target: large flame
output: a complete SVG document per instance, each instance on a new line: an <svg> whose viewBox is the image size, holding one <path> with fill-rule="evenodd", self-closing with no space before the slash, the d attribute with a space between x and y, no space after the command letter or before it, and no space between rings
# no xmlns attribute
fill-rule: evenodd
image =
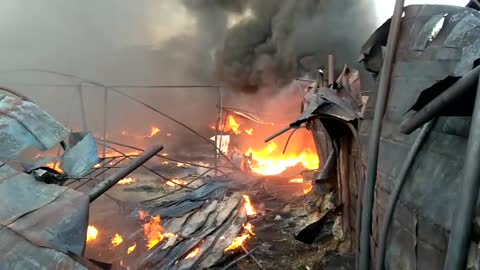
<svg viewBox="0 0 480 270"><path fill-rule="evenodd" d="M97 238L98 234L98 229L95 227L91 225L89 225L87 229L87 235L86 242L89 243L93 241Z"/></svg>
<svg viewBox="0 0 480 270"><path fill-rule="evenodd" d="M119 245L123 242L123 237L119 234L117 233L112 237L111 242L113 247L117 247Z"/></svg>
<svg viewBox="0 0 480 270"><path fill-rule="evenodd" d="M248 216L253 216L257 214L255 209L252 203L251 202L250 197L247 195L242 195L245 201L245 209Z"/></svg>
<svg viewBox="0 0 480 270"><path fill-rule="evenodd" d="M311 192L313 188L312 184L311 183L307 183L307 185L304 189L304 194L307 194Z"/></svg>
<svg viewBox="0 0 480 270"><path fill-rule="evenodd" d="M299 154L283 154L278 152L278 146L274 142L270 142L265 148L258 150L249 149L246 153L247 156L251 154L254 161L251 166L253 172L262 175L276 175L281 173L289 167L292 167L300 163L307 169L317 169L319 165L319 160L316 152L309 148L307 148Z"/></svg>

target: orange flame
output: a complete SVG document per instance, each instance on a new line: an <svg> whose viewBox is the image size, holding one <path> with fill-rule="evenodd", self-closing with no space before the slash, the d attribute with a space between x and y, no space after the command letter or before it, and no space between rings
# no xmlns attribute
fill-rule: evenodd
<svg viewBox="0 0 480 270"><path fill-rule="evenodd" d="M120 234L116 233L114 236L113 238L112 236L111 242L113 247L117 247L119 245L123 242L123 238Z"/></svg>
<svg viewBox="0 0 480 270"><path fill-rule="evenodd" d="M227 251L234 250L242 246L246 239L250 238L250 233L249 235L248 231L235 238L233 241L224 251Z"/></svg>
<svg viewBox="0 0 480 270"><path fill-rule="evenodd" d="M58 172L63 174L64 172L60 167L60 162L50 162L45 165L45 166L54 170Z"/></svg>
<svg viewBox="0 0 480 270"><path fill-rule="evenodd" d="M239 130L240 126L236 121L234 117L231 115L229 115L227 119L228 123L228 125L233 132L238 135L239 134L242 132Z"/></svg>
<svg viewBox="0 0 480 270"><path fill-rule="evenodd" d="M136 180L136 179L132 177L130 177L122 179L118 182L116 183L119 185L126 185L134 183Z"/></svg>
<svg viewBox="0 0 480 270"><path fill-rule="evenodd" d="M162 234L163 229L161 225L161 220L160 216L153 216L147 223L143 225L144 233L144 234L147 239L147 248L150 249L157 245L159 243L163 240L165 236Z"/></svg>
<svg viewBox="0 0 480 270"><path fill-rule="evenodd" d="M245 206L246 212L248 216L253 216L257 214L255 209L252 203L251 202L250 197L247 195L242 195L245 201Z"/></svg>
<svg viewBox="0 0 480 270"><path fill-rule="evenodd" d="M160 132L160 129L156 127L152 127L151 129L150 136L148 137L152 137L156 135Z"/></svg>
<svg viewBox="0 0 480 270"><path fill-rule="evenodd" d="M187 255L185 258L185 259L189 259L195 257L198 253L200 251L200 247L197 247L194 249L188 254Z"/></svg>
<svg viewBox="0 0 480 270"><path fill-rule="evenodd" d="M245 132L249 135L253 135L253 130L254 132L253 128L249 128L251 129L245 129Z"/></svg>
<svg viewBox="0 0 480 270"><path fill-rule="evenodd" d="M307 194L311 192L313 188L314 187L310 184L312 183L308 183L307 187L304 188L304 194Z"/></svg>
<svg viewBox="0 0 480 270"><path fill-rule="evenodd" d="M304 181L304 179L302 178L295 178L290 180L289 179L289 183L303 183Z"/></svg>
<svg viewBox="0 0 480 270"><path fill-rule="evenodd" d="M253 231L253 225L250 223L245 224L243 225L244 229L248 231L251 235L255 235L255 233Z"/></svg>
<svg viewBox="0 0 480 270"><path fill-rule="evenodd" d="M314 151L309 148L305 149L302 153L298 155L296 154L284 155L281 153L277 153L278 147L274 142L271 142L263 149L255 151L251 148L246 152L247 156L251 154L255 163L251 165L252 171L258 174L263 175L276 175L281 173L288 168L300 163L307 169L314 169L318 168L319 164L319 160L317 155Z"/></svg>
<svg viewBox="0 0 480 270"><path fill-rule="evenodd" d="M165 184L171 187L175 187L179 185L186 185L188 182L187 181L182 179L174 178L175 179L170 179L170 181L167 181Z"/></svg>
<svg viewBox="0 0 480 270"><path fill-rule="evenodd" d="M128 254L132 253L135 249L136 248L136 244L135 242L132 246L128 247L127 251L127 255Z"/></svg>
<svg viewBox="0 0 480 270"><path fill-rule="evenodd" d="M93 241L97 238L98 234L98 229L95 227L91 225L89 225L87 229L87 235L86 242L89 243Z"/></svg>

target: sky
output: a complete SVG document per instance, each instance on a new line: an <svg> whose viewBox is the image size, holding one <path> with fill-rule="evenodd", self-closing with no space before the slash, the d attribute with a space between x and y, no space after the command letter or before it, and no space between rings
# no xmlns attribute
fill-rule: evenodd
<svg viewBox="0 0 480 270"><path fill-rule="evenodd" d="M381 24L386 20L391 17L396 0L376 0L376 9L378 22ZM451 5L464 6L470 1L466 0L406 0L404 5L423 4L432 4Z"/></svg>

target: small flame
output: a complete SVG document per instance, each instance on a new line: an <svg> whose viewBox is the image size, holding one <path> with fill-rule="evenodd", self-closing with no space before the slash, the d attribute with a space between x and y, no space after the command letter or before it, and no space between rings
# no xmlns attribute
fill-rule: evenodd
<svg viewBox="0 0 480 270"><path fill-rule="evenodd" d="M164 154L160 154L163 156L168 156L168 153L162 153Z"/></svg>
<svg viewBox="0 0 480 270"><path fill-rule="evenodd" d="M145 221L149 215L147 211L143 210L139 210L138 213L139 214L139 218L141 221Z"/></svg>
<svg viewBox="0 0 480 270"><path fill-rule="evenodd" d="M178 162L177 165L177 167L181 167L185 165L184 163Z"/></svg>
<svg viewBox="0 0 480 270"><path fill-rule="evenodd" d="M150 136L148 137L152 137L156 135L160 132L160 129L156 127L152 127L151 129Z"/></svg>
<svg viewBox="0 0 480 270"><path fill-rule="evenodd" d="M250 197L247 195L242 195L245 201L245 206L246 212L248 216L253 216L257 214L255 209L252 203L251 202Z"/></svg>
<svg viewBox="0 0 480 270"><path fill-rule="evenodd" d="M311 192L313 188L314 187L310 184L312 183L308 183L307 187L304 188L304 194L307 194Z"/></svg>
<svg viewBox="0 0 480 270"><path fill-rule="evenodd" d="M60 167L60 162L50 162L45 165L45 166L54 170L58 172L63 174L64 172Z"/></svg>
<svg viewBox="0 0 480 270"><path fill-rule="evenodd" d="M100 165L102 164L98 163L96 165L95 164L93 168L98 168L102 166Z"/></svg>
<svg viewBox="0 0 480 270"><path fill-rule="evenodd" d="M111 244L112 242L113 247L117 247L119 245L123 242L123 237L119 234L117 232L111 240Z"/></svg>
<svg viewBox="0 0 480 270"><path fill-rule="evenodd" d="M187 255L185 258L185 259L189 259L195 257L198 253L200 251L200 247L197 247L194 249L188 254Z"/></svg>
<svg viewBox="0 0 480 270"><path fill-rule="evenodd" d="M163 161L162 164L164 165L168 165L170 163L167 161Z"/></svg>
<svg viewBox="0 0 480 270"><path fill-rule="evenodd" d="M289 183L303 183L304 179L302 178L296 178L289 180Z"/></svg>
<svg viewBox="0 0 480 270"><path fill-rule="evenodd" d="M249 235L248 231L235 238L233 241L224 251L227 251L234 250L242 246L246 239L250 238L250 233Z"/></svg>
<svg viewBox="0 0 480 270"><path fill-rule="evenodd" d="M127 255L128 254L132 253L135 249L136 248L136 244L135 242L132 246L128 247L127 251Z"/></svg>
<svg viewBox="0 0 480 270"><path fill-rule="evenodd" d="M87 229L87 235L86 242L89 243L93 241L97 238L98 234L98 229L95 227L91 225L89 225Z"/></svg>
<svg viewBox="0 0 480 270"><path fill-rule="evenodd" d="M249 135L253 135L253 130L254 132L253 128L249 128L251 129L245 129L245 132Z"/></svg>
<svg viewBox="0 0 480 270"><path fill-rule="evenodd" d="M172 134L168 133L167 134L168 137L172 136Z"/></svg>
<svg viewBox="0 0 480 270"><path fill-rule="evenodd" d="M189 183L187 181L182 179L174 178L175 179L170 179L170 181L168 181L167 180L166 185L172 187L176 187L180 185L185 185Z"/></svg>
<svg viewBox="0 0 480 270"><path fill-rule="evenodd" d="M250 223L246 223L248 224L244 224L243 227L244 229L248 231L251 235L255 235L255 233L253 231L253 225Z"/></svg>
<svg viewBox="0 0 480 270"><path fill-rule="evenodd" d="M134 183L136 180L136 179L132 177L130 177L122 179L118 182L116 183L119 185L126 185Z"/></svg>

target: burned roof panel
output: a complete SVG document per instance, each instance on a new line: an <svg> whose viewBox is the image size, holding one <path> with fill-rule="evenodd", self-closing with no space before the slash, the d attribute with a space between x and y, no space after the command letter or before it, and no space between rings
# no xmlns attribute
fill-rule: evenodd
<svg viewBox="0 0 480 270"><path fill-rule="evenodd" d="M69 131L44 111L40 109L37 105L31 102L8 96L0 96L0 158L5 158L9 159L14 158L22 151L28 147L35 147L43 151L48 149L59 143L62 139L68 135Z"/></svg>

